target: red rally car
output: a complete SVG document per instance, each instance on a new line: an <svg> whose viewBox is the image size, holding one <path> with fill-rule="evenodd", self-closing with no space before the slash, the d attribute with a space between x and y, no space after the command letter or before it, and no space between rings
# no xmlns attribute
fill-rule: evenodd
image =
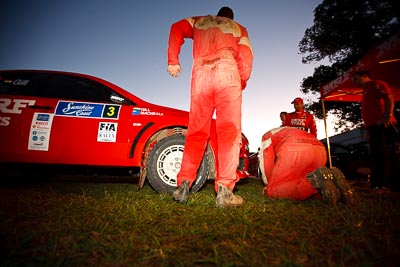
<svg viewBox="0 0 400 267"><path fill-rule="evenodd" d="M140 170L139 189L143 187L146 177L153 188L159 192L172 193L176 187L176 176L179 171L187 132L188 112L149 103L121 88L100 78L87 75L67 72L36 70L0 70L0 164L4 165L25 163L55 166L77 166L114 167ZM217 153L215 123L213 123L211 136L201 165L198 170L197 179L191 190L195 192L201 188L207 179L216 179ZM237 172L240 178L248 178L248 139L243 135L240 156L240 162Z"/></svg>

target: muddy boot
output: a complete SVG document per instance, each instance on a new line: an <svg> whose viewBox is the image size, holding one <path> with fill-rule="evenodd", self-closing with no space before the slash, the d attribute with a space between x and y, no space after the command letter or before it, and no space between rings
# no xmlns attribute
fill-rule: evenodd
<svg viewBox="0 0 400 267"><path fill-rule="evenodd" d="M187 203L189 196L189 182L188 180L184 180L181 185L174 191L173 195L173 199L175 202L182 203Z"/></svg>
<svg viewBox="0 0 400 267"><path fill-rule="evenodd" d="M338 168L334 167L333 166L330 170L333 176L333 181L337 188L339 189L340 193L340 199L343 204L348 207L353 207L355 204L355 196L354 191L350 184L346 181L345 176Z"/></svg>
<svg viewBox="0 0 400 267"><path fill-rule="evenodd" d="M340 200L340 194L339 190L336 186L333 181L333 175L327 167L321 167L308 174L307 173L307 178L314 187L320 191L322 198L323 202L329 205L333 206L337 204Z"/></svg>
<svg viewBox="0 0 400 267"><path fill-rule="evenodd" d="M243 200L241 196L234 195L232 191L223 185L219 184L218 185L218 193L216 199L216 206L219 207L234 207L239 206L243 204Z"/></svg>

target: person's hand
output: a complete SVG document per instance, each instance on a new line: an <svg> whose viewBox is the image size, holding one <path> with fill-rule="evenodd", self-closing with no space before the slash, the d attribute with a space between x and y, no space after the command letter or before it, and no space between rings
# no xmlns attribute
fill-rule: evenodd
<svg viewBox="0 0 400 267"><path fill-rule="evenodd" d="M175 78L179 77L178 76L178 73L181 73L182 71L180 65L168 65L168 66L167 70L170 75Z"/></svg>
<svg viewBox="0 0 400 267"><path fill-rule="evenodd" d="M386 128L390 126L392 122L391 120L391 116L393 115L385 115L378 123L378 125L382 125Z"/></svg>
<svg viewBox="0 0 400 267"><path fill-rule="evenodd" d="M384 120L384 124L383 122L385 128L389 128L387 127L391 126L392 122L390 116L389 118Z"/></svg>

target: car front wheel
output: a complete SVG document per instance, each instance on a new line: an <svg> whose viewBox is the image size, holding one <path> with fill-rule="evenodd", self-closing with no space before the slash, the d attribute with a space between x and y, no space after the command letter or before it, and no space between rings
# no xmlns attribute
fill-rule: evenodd
<svg viewBox="0 0 400 267"><path fill-rule="evenodd" d="M150 184L158 193L167 193L171 194L177 189L177 175L180 170L183 154L185 142L185 136L180 134L169 136L159 141L150 152L146 165L147 167L147 177ZM190 190L193 193L201 189L207 179L208 173L208 164L207 155L204 155L203 159L197 173L197 177Z"/></svg>

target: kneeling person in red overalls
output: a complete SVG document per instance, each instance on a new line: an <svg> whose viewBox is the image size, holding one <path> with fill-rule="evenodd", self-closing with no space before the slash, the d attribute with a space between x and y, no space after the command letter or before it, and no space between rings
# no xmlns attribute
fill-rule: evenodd
<svg viewBox="0 0 400 267"><path fill-rule="evenodd" d="M262 178L265 185L264 194L271 198L283 198L295 200L304 200L315 197L322 197L323 202L332 205L336 205L339 201L348 206L352 206L354 203L353 191L340 169L324 167L327 161L327 156L325 146L311 134L299 129L291 127L281 127L270 130L263 135L260 151L260 167L262 174Z"/></svg>

